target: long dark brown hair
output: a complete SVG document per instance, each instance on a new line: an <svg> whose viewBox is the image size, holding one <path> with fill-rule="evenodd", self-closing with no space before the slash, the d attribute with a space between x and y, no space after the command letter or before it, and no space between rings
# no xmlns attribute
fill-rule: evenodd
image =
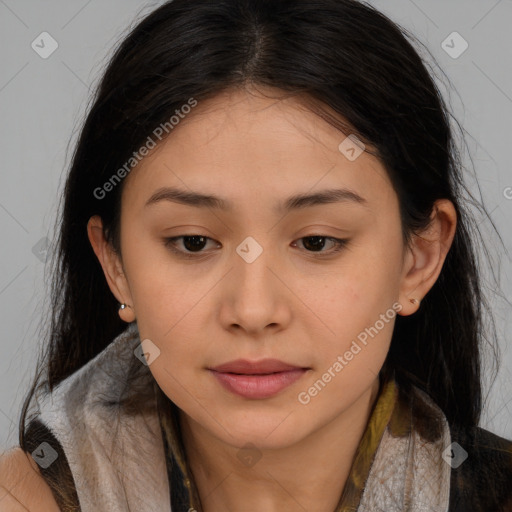
<svg viewBox="0 0 512 512"><path fill-rule="evenodd" d="M175 0L165 3L136 24L118 46L104 72L79 135L65 185L52 264L51 309L47 323L41 329L44 346L33 385L24 403L19 430L21 447L27 450L25 434L30 402L37 389L49 390L101 352L127 325L118 316L118 303L109 289L101 267L88 241L86 226L90 216L101 215L108 240L118 252L122 182L100 200L93 192L107 182L157 128L192 97L199 103L229 88L243 88L250 84L274 87L288 95L307 99L310 109L334 126L354 134L374 150L388 172L399 199L404 242L428 226L434 202L443 197L453 202L458 216L456 235L437 282L425 297L418 312L410 317L398 317L384 371L393 373L404 386L414 384L429 394L444 412L450 424L463 427L478 425L482 409L481 346L487 341L492 351L497 349L494 321L483 291L477 242L489 256L470 207L474 207L487 215L485 208L469 191L454 129L464 132L450 113L431 70L418 54L421 42L368 4L354 0ZM484 312L489 313L489 334L485 330Z"/></svg>

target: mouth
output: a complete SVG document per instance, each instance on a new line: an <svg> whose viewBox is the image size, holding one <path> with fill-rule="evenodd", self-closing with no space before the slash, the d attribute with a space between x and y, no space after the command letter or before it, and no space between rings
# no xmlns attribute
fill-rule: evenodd
<svg viewBox="0 0 512 512"><path fill-rule="evenodd" d="M251 399L263 399L271 397L277 394L300 379L309 369L285 363L275 359L266 359L261 361L253 362L246 360L238 360L227 363L208 369L220 384L226 389L236 395Z"/></svg>

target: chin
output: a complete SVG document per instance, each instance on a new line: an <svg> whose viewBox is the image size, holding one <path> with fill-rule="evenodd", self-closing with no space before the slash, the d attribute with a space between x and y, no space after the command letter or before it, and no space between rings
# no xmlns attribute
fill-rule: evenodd
<svg viewBox="0 0 512 512"><path fill-rule="evenodd" d="M296 443L305 437L313 430L313 425L309 428L305 424L300 424L293 418L293 414L288 415L281 412L274 414L263 415L259 412L254 414L243 413L237 419L237 415L226 415L230 418L227 426L224 422L225 430L217 424L209 426L214 428L216 435L221 437L223 441L233 446L242 447L249 443L262 450L269 449L276 449L285 448Z"/></svg>

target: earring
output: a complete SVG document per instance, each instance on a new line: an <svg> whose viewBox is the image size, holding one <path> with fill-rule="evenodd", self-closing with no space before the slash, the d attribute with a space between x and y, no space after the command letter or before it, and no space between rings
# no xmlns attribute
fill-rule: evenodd
<svg viewBox="0 0 512 512"><path fill-rule="evenodd" d="M409 299L409 301L414 305L419 305L421 301L415 298Z"/></svg>
<svg viewBox="0 0 512 512"><path fill-rule="evenodd" d="M128 323L132 322L135 320L135 316L133 312L133 309L130 305L123 303L121 303L118 312L121 319ZM128 311L128 307L131 311Z"/></svg>

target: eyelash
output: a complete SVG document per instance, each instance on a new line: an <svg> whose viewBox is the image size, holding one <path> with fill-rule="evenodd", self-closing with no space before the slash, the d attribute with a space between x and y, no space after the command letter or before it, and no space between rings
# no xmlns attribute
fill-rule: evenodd
<svg viewBox="0 0 512 512"><path fill-rule="evenodd" d="M177 255L186 259L197 259L203 256L203 251L198 251L197 253L185 252L176 248L175 243L177 240L189 237L201 237L208 241L214 239L198 234L189 234L170 238L163 238L164 245ZM324 238L325 240L329 240L335 243L335 247L328 251L307 251L315 257L320 258L329 256L339 252L345 248L349 241L348 239L340 239L323 235L318 235L309 235L302 237L296 240L303 240L309 238Z"/></svg>

